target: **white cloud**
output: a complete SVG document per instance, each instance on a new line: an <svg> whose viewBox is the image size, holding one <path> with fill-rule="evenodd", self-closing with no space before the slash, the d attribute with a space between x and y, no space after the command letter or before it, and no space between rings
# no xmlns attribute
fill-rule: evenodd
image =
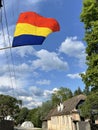
<svg viewBox="0 0 98 130"><path fill-rule="evenodd" d="M16 86L15 77L5 76L0 76L0 81L3 81L1 82L0 83L0 88L3 86L11 88L16 88ZM21 80L17 80L17 86L21 86L22 85L20 81Z"/></svg>
<svg viewBox="0 0 98 130"><path fill-rule="evenodd" d="M53 93L59 90L58 88L54 88L53 90L47 90L49 89L43 90L42 90L36 86L32 86L32 88L31 86L28 92L29 95L26 95L28 94L22 95L20 92L19 99L23 101L23 106L25 106L31 109L31 108L36 107L42 105L42 101L43 102L49 99L50 99L52 93Z"/></svg>
<svg viewBox="0 0 98 130"><path fill-rule="evenodd" d="M52 93L54 93L58 91L60 89L56 88L53 88Z"/></svg>
<svg viewBox="0 0 98 130"><path fill-rule="evenodd" d="M49 97L52 93L53 92L49 90L45 90L43 94L45 97Z"/></svg>
<svg viewBox="0 0 98 130"><path fill-rule="evenodd" d="M19 96L19 100L20 99L26 102L31 102L32 101L32 97L30 96Z"/></svg>
<svg viewBox="0 0 98 130"><path fill-rule="evenodd" d="M29 92L30 91L32 96L37 97L39 97L43 95L43 91L39 88L35 86L33 86L29 88Z"/></svg>
<svg viewBox="0 0 98 130"><path fill-rule="evenodd" d="M27 58L28 55L32 55L36 52L34 48L31 46L23 46L21 47L15 48L15 51L13 51L17 53L16 54L22 57L22 58L26 56Z"/></svg>
<svg viewBox="0 0 98 130"><path fill-rule="evenodd" d="M40 80L36 82L37 84L42 85L50 85L51 81L49 80L43 79L45 80Z"/></svg>
<svg viewBox="0 0 98 130"><path fill-rule="evenodd" d="M2 68L0 71L0 81L3 81L1 82L0 83L0 92L5 93L7 92L8 94L12 92L12 94L14 90L18 95L22 94L23 95L28 95L27 91L23 89L23 87L28 86L29 83L28 82L32 80L32 82L34 81L30 78L28 77L31 77L31 73L33 78L33 76L36 77L39 75L35 72L34 72L31 66L25 63L22 64L18 65L10 65L12 64L6 65L6 64L2 66L1 64L0 67L1 68Z"/></svg>
<svg viewBox="0 0 98 130"><path fill-rule="evenodd" d="M65 70L69 67L68 66L67 62L62 61L55 52L50 52L46 50L43 49L37 52L36 53L36 57L37 55L38 59L33 61L32 64L35 69L40 68L43 70L47 71L55 69L60 70Z"/></svg>
<svg viewBox="0 0 98 130"><path fill-rule="evenodd" d="M29 108L30 109L34 108L35 107L41 106L42 105L42 101L39 101L38 99L31 96L19 96L19 99L23 101L23 102L22 106L25 107Z"/></svg>
<svg viewBox="0 0 98 130"><path fill-rule="evenodd" d="M80 66L82 63L85 63L85 59L86 55L85 52L85 48L84 44L80 41L78 41L77 37L67 37L64 42L63 41L59 49L60 52L64 53L69 56L72 57L79 59Z"/></svg>
<svg viewBox="0 0 98 130"><path fill-rule="evenodd" d="M8 64L5 64L2 66L1 64L0 67L2 67L2 69L0 70L0 75L7 75L7 76L10 76L11 75L11 76L14 75L14 76L16 75L19 76L17 77L19 79L20 78L22 79L23 76L26 77L28 74L30 74L31 71L33 73L34 72L32 66L28 64L25 63L19 64L19 65L13 65L13 64L10 64L8 63ZM34 75L35 75L35 72ZM22 76L22 75L24 75Z"/></svg>
<svg viewBox="0 0 98 130"><path fill-rule="evenodd" d="M26 0L30 3L31 3L35 4L39 2L46 1L44 0L36 0L30 1L32 0Z"/></svg>
<svg viewBox="0 0 98 130"><path fill-rule="evenodd" d="M34 101L30 102L26 105L26 104L23 106L27 107L27 105L29 109L31 109L35 107L41 106L42 104L42 102L40 101L32 102Z"/></svg>
<svg viewBox="0 0 98 130"><path fill-rule="evenodd" d="M4 48L11 47L10 43L12 40L12 36L8 36L8 34L6 32L4 36L1 30L0 32L0 56L2 56L2 53L4 55L6 51L7 53L8 49L4 49ZM5 28L4 31L6 30Z"/></svg>
<svg viewBox="0 0 98 130"><path fill-rule="evenodd" d="M36 107L42 105L42 101L43 102L50 98L50 97L53 92L53 90L42 90L36 86L33 86L29 88L28 92L29 93L24 95L22 94L23 90L22 91L20 90L22 92L17 94L19 95L18 98L23 101L23 106L25 106L31 109L31 108Z"/></svg>
<svg viewBox="0 0 98 130"><path fill-rule="evenodd" d="M77 74L67 74L67 78L68 77L72 79L81 79L81 75L80 77L79 73L75 73Z"/></svg>
<svg viewBox="0 0 98 130"><path fill-rule="evenodd" d="M27 107L27 108L31 109L38 106L42 105L42 102L44 102L49 99L50 99L52 93L53 93L59 90L60 89L55 88L52 90L45 89L45 90L42 89L36 86L32 86L30 87L28 86L25 90L25 87L19 87L19 86L16 88L17 87L13 88L12 87L10 84L10 80L9 82L8 78L4 78L6 77L2 78L0 76L0 82L2 79L2 83L0 83L0 93L14 96L19 100L22 100L23 104L23 107ZM4 85L4 81L6 80L6 82Z"/></svg>
<svg viewBox="0 0 98 130"><path fill-rule="evenodd" d="M83 55L85 48L84 44L80 41L77 40L77 37L67 37L63 43L61 45L59 51L64 53L70 56L78 57L82 54L80 53L81 51Z"/></svg>
<svg viewBox="0 0 98 130"><path fill-rule="evenodd" d="M60 89L56 88L53 88L53 90L44 90L44 91L43 95L47 98L49 98L51 95L52 94L58 91Z"/></svg>
<svg viewBox="0 0 98 130"><path fill-rule="evenodd" d="M17 98L17 94L18 96L20 91L21 95L25 95L26 93L26 92L23 88L22 90L23 83L24 85L23 81L19 80L21 79L16 79L15 77L11 77L8 75L9 76L6 75L2 75L4 76L0 76L0 82L1 80L0 85L0 93L9 95L16 96Z"/></svg>

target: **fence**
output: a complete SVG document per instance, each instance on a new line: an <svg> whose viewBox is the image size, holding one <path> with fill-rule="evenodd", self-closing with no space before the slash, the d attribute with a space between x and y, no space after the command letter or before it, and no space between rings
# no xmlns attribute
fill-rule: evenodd
<svg viewBox="0 0 98 130"><path fill-rule="evenodd" d="M1 120L0 123L0 130L14 130L14 125L13 121L3 120Z"/></svg>
<svg viewBox="0 0 98 130"><path fill-rule="evenodd" d="M78 128L77 130L91 130L90 123L88 122L80 121L79 123L78 121L77 127L78 125L77 129Z"/></svg>

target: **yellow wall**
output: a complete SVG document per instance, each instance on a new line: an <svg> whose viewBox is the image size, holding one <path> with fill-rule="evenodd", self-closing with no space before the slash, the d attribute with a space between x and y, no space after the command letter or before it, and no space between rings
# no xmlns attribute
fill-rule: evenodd
<svg viewBox="0 0 98 130"><path fill-rule="evenodd" d="M72 116L70 115L63 115L61 116L55 116L51 117L51 120L48 120L48 130L75 130L75 126L72 120Z"/></svg>

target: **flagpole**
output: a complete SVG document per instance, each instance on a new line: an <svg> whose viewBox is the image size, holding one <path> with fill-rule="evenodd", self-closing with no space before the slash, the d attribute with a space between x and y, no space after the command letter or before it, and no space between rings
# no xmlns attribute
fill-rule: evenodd
<svg viewBox="0 0 98 130"><path fill-rule="evenodd" d="M10 47L6 47L0 48L0 50L10 49L8 48L10 48L11 50L12 46L8 46Z"/></svg>

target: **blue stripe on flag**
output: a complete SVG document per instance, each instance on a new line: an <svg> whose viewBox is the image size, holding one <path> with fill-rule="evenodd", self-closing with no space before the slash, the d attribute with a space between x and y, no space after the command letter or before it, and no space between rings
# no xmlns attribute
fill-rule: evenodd
<svg viewBox="0 0 98 130"><path fill-rule="evenodd" d="M41 36L27 35L19 35L21 36L14 37L12 47L22 46L29 45L41 45L45 39L46 37Z"/></svg>

